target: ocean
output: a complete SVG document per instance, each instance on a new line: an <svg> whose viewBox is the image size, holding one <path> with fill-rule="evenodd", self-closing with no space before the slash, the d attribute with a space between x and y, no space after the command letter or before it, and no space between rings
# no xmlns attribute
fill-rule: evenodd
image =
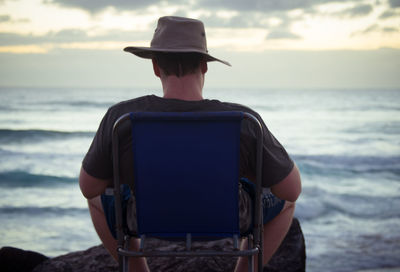
<svg viewBox="0 0 400 272"><path fill-rule="evenodd" d="M297 203L295 215L300 221L306 242L307 271L355 271L381 268L400 267L400 89L285 89L205 88L204 97L245 104L253 108L260 114L271 131L285 147L300 169L303 183L303 191ZM90 220L86 201L81 194L78 185L78 175L81 163L102 117L110 105L120 101L147 94L161 95L161 91L138 88L16 88L0 87L0 246L11 246L40 252L49 256L55 256L73 251L83 250L100 243Z"/></svg>

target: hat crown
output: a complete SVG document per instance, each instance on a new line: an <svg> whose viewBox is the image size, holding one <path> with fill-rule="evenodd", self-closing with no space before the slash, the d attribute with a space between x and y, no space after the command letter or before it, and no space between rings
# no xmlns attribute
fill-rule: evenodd
<svg viewBox="0 0 400 272"><path fill-rule="evenodd" d="M156 53L160 52L167 53L185 53L189 52L196 53L200 53L205 56L205 61L217 61L230 66L229 62L216 58L208 54L205 30L203 23L199 20L188 18L172 16L164 16L159 19L151 42L150 47L142 47L132 46L124 48L124 51L132 53L139 57L143 58L152 59Z"/></svg>
<svg viewBox="0 0 400 272"><path fill-rule="evenodd" d="M194 51L207 53L207 46L205 30L202 22L198 20L194 19L172 16L166 16L159 19L151 44L151 48L158 49L164 48L165 49L177 50L181 49L187 51Z"/></svg>

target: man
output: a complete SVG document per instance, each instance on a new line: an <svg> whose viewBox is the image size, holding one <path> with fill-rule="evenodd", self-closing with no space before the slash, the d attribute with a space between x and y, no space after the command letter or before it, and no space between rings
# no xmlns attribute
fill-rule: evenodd
<svg viewBox="0 0 400 272"><path fill-rule="evenodd" d="M153 95L141 97L116 104L109 109L102 121L90 148L84 159L80 175L80 185L83 195L88 199L91 216L96 230L104 245L116 259L116 241L112 234L113 230L109 228L106 221L113 211L107 201L102 201L100 195L112 184L111 133L112 126L116 119L125 113L135 111L172 111L177 112L200 111L245 111L257 116L263 126L264 133L263 146L263 187L270 187L273 194L267 194L263 196L264 208L264 259L262 263L266 264L278 247L289 229L294 211L294 204L301 191L301 183L298 169L280 144L269 131L257 113L247 107L236 104L204 99L202 93L206 73L208 69L207 62L216 61L229 65L229 63L211 56L207 53L206 38L203 23L197 20L178 17L161 17L151 43L151 47L128 47L123 50L144 58L152 59L154 74L160 78L163 90L163 97L158 97ZM254 176L254 131L252 127L244 125L241 132L241 138L240 175L251 180ZM127 183L133 174L130 166L132 161L129 144L129 130L126 130L127 137L122 137L120 154L122 165L121 178L123 183ZM145 258L131 258L130 267L136 271L149 271ZM240 258L236 266L236 271L247 271L247 258ZM138 240L133 240L131 247L138 248ZM249 187L250 182L243 181L241 187Z"/></svg>

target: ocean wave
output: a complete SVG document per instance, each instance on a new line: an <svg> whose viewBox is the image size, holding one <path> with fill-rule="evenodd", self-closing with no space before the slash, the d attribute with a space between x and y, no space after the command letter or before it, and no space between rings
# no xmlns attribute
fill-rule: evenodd
<svg viewBox="0 0 400 272"><path fill-rule="evenodd" d="M47 175L33 174L28 172L20 171L11 171L7 172L0 172L0 187L13 187L11 188L18 187L40 187L59 186L77 183L77 177L73 178L69 177L64 177Z"/></svg>
<svg viewBox="0 0 400 272"><path fill-rule="evenodd" d="M394 120L389 120L385 122L378 121L374 122L370 122L367 124L363 124L355 126L351 128L344 129L343 132L362 136L363 135L370 134L372 133L377 135L377 137L382 137L382 135L396 135L396 136L400 134L400 121ZM375 139L370 139L373 140Z"/></svg>
<svg viewBox="0 0 400 272"><path fill-rule="evenodd" d="M44 112L65 111L69 111L79 109L79 110L83 108L87 110L88 109L94 109L105 110L114 104L111 102L81 101L68 101L50 100L48 101L39 101L35 103L32 103L28 105L24 105L23 112L39 112L37 111ZM0 108L1 111L6 111L21 112L21 108L16 106L3 106L3 108Z"/></svg>
<svg viewBox="0 0 400 272"><path fill-rule="evenodd" d="M66 106L81 108L87 108L91 107L96 108L106 109L115 103L116 102L105 101L107 102L93 101L82 101L76 100L78 101L56 101L52 102L52 105L57 105L65 107ZM47 105L48 105L47 101L42 104Z"/></svg>
<svg viewBox="0 0 400 272"><path fill-rule="evenodd" d="M333 211L349 216L351 218L378 219L387 219L396 217L400 217L400 212L397 208L400 203L400 198L396 197L388 197L366 196L359 196L354 194L352 195L341 195L329 196L325 197L323 201L326 210Z"/></svg>
<svg viewBox="0 0 400 272"><path fill-rule="evenodd" d="M400 175L400 156L390 156L386 157L374 156L369 156L353 155L355 156L345 155L294 155L293 157L301 170L302 173L311 174L335 175L348 173L349 175L360 174L388 173L393 175L398 178Z"/></svg>
<svg viewBox="0 0 400 272"><path fill-rule="evenodd" d="M96 133L88 131L64 131L42 130L33 129L23 130L0 129L0 143L24 142L34 142L47 140L52 139L62 139L78 137L88 137L92 138Z"/></svg>
<svg viewBox="0 0 400 272"><path fill-rule="evenodd" d="M333 219L336 215L347 216L348 218L367 219L381 219L383 220L393 218L398 218L400 215L400 210L396 208L400 203L400 198L397 196L390 197L386 196L360 195L354 194L341 194L333 192L327 192L320 194L324 196L322 200L315 197L306 197L297 202L296 206L296 216L304 220L309 220L318 219L322 217L328 218L332 217Z"/></svg>
<svg viewBox="0 0 400 272"><path fill-rule="evenodd" d="M44 215L48 216L50 215L59 216L83 214L88 212L88 208L64 207L49 206L41 207L37 207L23 206L19 207L11 206L4 206L0 208L0 214L9 216L14 214L19 216L24 215L35 216L40 215Z"/></svg>

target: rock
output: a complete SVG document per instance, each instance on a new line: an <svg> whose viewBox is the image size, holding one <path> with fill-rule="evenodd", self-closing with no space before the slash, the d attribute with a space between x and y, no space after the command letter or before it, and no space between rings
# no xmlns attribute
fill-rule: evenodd
<svg viewBox="0 0 400 272"><path fill-rule="evenodd" d="M298 271L305 271L306 261L306 253L305 242L304 238L299 221L295 218L294 218L291 226L286 236L281 245L275 253L271 259L266 267L265 266L263 272Z"/></svg>
<svg viewBox="0 0 400 272"><path fill-rule="evenodd" d="M32 272L93 272L107 272L118 271L118 265L117 263L102 245L100 245L88 249L84 251L73 252L68 254L59 256L48 260L42 263L35 268Z"/></svg>
<svg viewBox="0 0 400 272"><path fill-rule="evenodd" d="M5 272L29 272L38 265L43 262L49 258L39 253L31 251L28 251L12 247L2 247L0 250L0 271Z"/></svg>
<svg viewBox="0 0 400 272"><path fill-rule="evenodd" d="M74 252L47 260L36 267L32 272L73 272L77 271L88 272L109 272L118 271L118 265L101 245L90 248L85 251ZM277 251L270 261L268 265L264 268L264 272L287 271L305 271L305 262L306 258L304 237L298 220L294 219L290 229L286 237ZM182 258L172 257L170 258L148 258L148 263L151 271L172 271L176 272L183 271L187 272L196 271L214 271L218 272L233 271L236 262L236 258L230 257L212 257ZM200 248L215 249L231 247L232 243L230 239L223 239L225 240L212 241L205 243L193 243L193 249ZM147 246L156 247L160 249L180 249L184 248L184 244L180 243L173 243L166 241L156 239L152 240L148 239Z"/></svg>

